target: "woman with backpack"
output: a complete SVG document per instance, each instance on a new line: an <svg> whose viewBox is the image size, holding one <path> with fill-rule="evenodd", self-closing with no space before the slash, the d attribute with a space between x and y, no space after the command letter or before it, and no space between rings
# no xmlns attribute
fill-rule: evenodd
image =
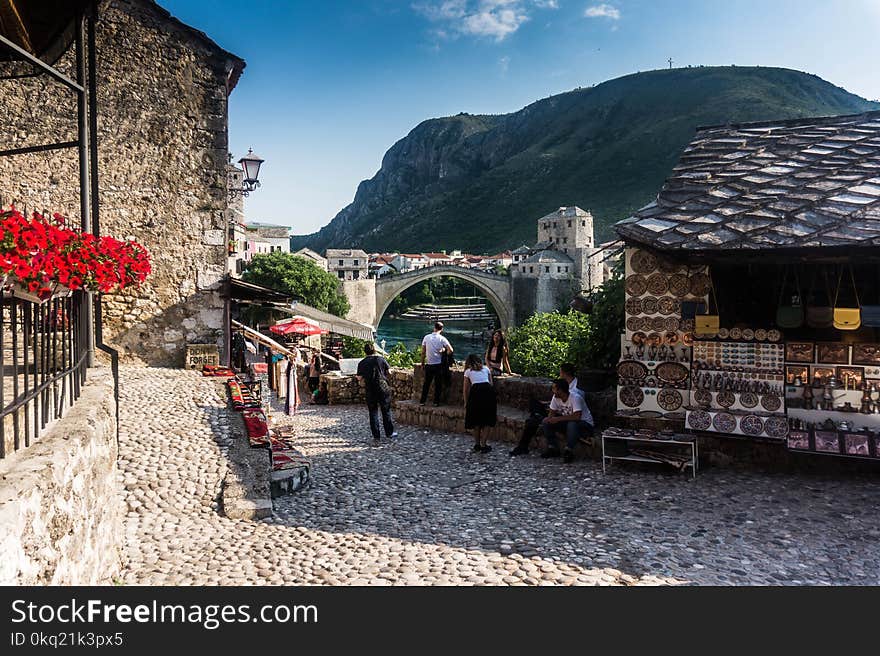
<svg viewBox="0 0 880 656"><path fill-rule="evenodd" d="M491 451L485 429L496 426L497 417L497 400L490 369L484 365L480 357L475 354L470 354L465 362L463 393L466 410L465 419L465 428L474 431L475 442L473 452L487 453Z"/></svg>
<svg viewBox="0 0 880 656"><path fill-rule="evenodd" d="M369 414L370 426L373 437L373 446L380 446L379 414L381 410L382 421L387 439L391 440L397 436L394 426L390 408L391 402L391 389L387 379L390 369L387 361L382 357L376 354L374 343L366 343L364 349L366 357L359 362L357 370L358 379L365 383L365 395Z"/></svg>

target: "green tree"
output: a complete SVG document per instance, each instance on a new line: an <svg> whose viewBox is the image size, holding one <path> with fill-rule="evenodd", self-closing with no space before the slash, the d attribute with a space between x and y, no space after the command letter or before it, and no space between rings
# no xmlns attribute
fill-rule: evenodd
<svg viewBox="0 0 880 656"><path fill-rule="evenodd" d="M411 349L407 349L403 343L396 343L388 352L387 360L390 366L400 368L413 368L415 364L421 362L421 348L417 346Z"/></svg>
<svg viewBox="0 0 880 656"><path fill-rule="evenodd" d="M364 347L368 342L359 338L348 336L341 336L341 340L343 345L342 354L342 358L361 358L365 357Z"/></svg>
<svg viewBox="0 0 880 656"><path fill-rule="evenodd" d="M625 315L624 311L625 295L622 261L614 270L612 277L596 292L592 295L593 307L589 321L589 329L574 340L571 346L571 360L583 367L606 370L613 370L620 358L620 336L625 328Z"/></svg>
<svg viewBox="0 0 880 656"><path fill-rule="evenodd" d="M305 304L341 317L345 316L350 310L349 301L341 291L338 279L309 260L279 251L268 254L256 255L249 264L242 277L247 282L281 291L302 300Z"/></svg>

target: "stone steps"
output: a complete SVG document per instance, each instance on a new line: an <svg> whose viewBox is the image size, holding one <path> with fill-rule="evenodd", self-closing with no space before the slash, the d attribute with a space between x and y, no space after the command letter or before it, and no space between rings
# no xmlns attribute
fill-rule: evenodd
<svg viewBox="0 0 880 656"><path fill-rule="evenodd" d="M466 433L465 424L465 408L461 406L455 406L447 405L436 407L431 404L420 406L418 401L412 400L400 400L393 403L396 421L403 424L415 425L432 428L436 430L453 433ZM488 429L488 439L512 443L517 443L522 433L528 413L518 409L505 406L498 406L497 415L497 423L495 427Z"/></svg>

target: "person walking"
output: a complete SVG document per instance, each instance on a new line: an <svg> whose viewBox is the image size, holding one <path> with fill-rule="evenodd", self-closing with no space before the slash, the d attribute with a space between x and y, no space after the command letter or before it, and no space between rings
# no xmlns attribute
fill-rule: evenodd
<svg viewBox="0 0 880 656"><path fill-rule="evenodd" d="M450 343L442 333L444 326L442 322L438 321L434 324L434 331L423 338L421 353L421 362L424 368L424 378L419 405L425 406L431 384L434 383L434 406L440 406L443 384L443 371L445 358L452 356L453 348Z"/></svg>
<svg viewBox="0 0 880 656"><path fill-rule="evenodd" d="M373 437L373 446L380 446L380 437L379 414L381 410L383 425L386 437L390 440L398 436L394 428L390 407L391 401L391 389L387 379L390 369L387 361L382 357L376 354L375 347L372 343L366 343L364 349L366 357L359 362L357 370L358 379L365 383L365 393L369 416L370 426Z"/></svg>
<svg viewBox="0 0 880 656"><path fill-rule="evenodd" d="M490 369L483 363L479 356L473 354L467 357L465 365L463 389L464 402L466 410L465 419L465 429L474 431L475 444L472 451L480 453L489 453L491 449L487 442L486 429L496 426L497 419L497 400Z"/></svg>
<svg viewBox="0 0 880 656"><path fill-rule="evenodd" d="M495 330L492 334L490 343L485 354L485 361L494 376L504 375L505 369L508 374L513 374L509 359L509 349L503 334L502 330Z"/></svg>

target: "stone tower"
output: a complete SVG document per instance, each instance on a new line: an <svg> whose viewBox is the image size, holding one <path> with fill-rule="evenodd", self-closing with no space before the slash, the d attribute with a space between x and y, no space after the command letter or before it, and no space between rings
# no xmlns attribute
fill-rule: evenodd
<svg viewBox="0 0 880 656"><path fill-rule="evenodd" d="M602 263L592 256L597 252L594 236L594 225L591 213L573 205L572 207L561 207L556 211L541 218L538 222L538 243L534 250L553 250L568 256L573 262L573 275L580 283L583 290L591 289L603 284Z"/></svg>

